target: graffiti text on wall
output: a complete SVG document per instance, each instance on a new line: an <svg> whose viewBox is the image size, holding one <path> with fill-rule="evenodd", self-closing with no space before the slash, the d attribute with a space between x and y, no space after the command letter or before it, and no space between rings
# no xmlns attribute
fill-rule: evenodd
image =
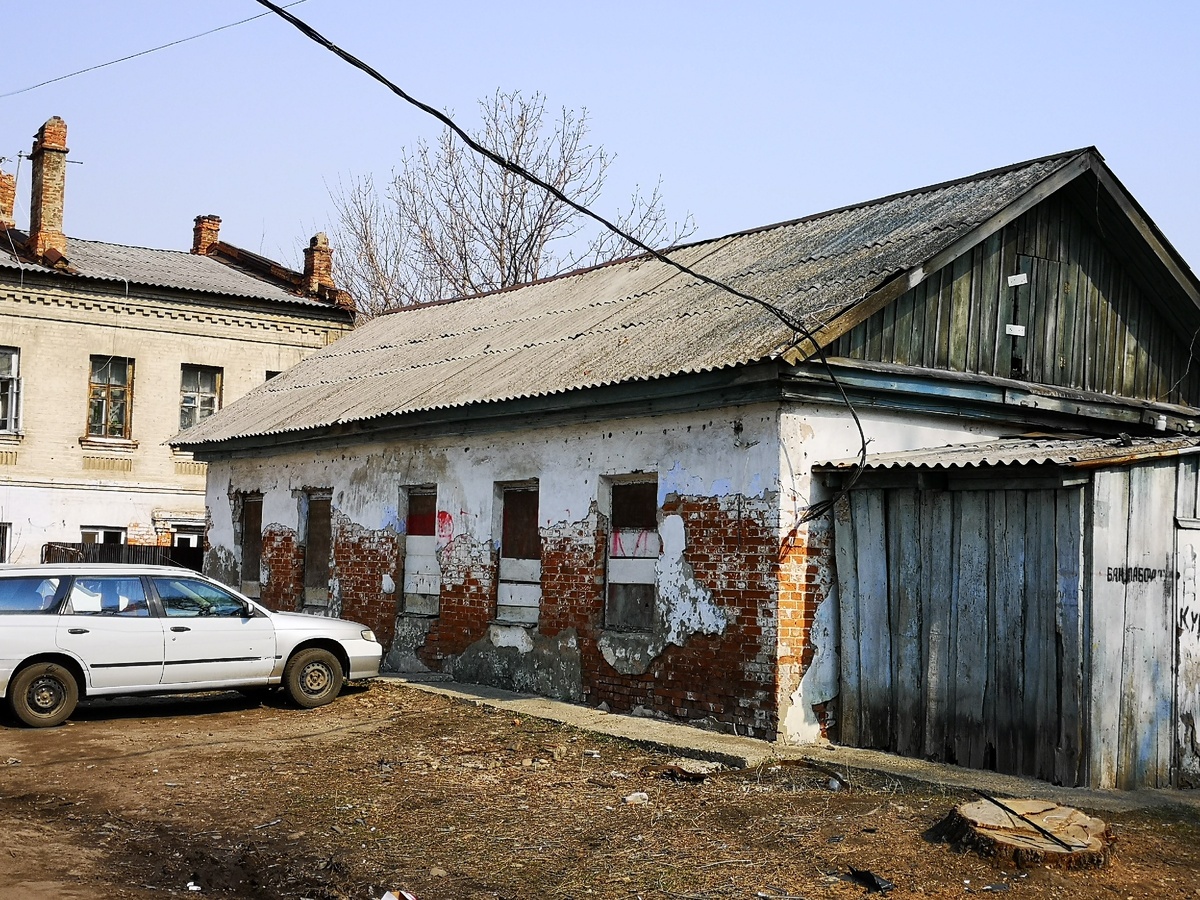
<svg viewBox="0 0 1200 900"><path fill-rule="evenodd" d="M1200 611L1184 607L1180 609L1179 618L1179 627L1182 632L1191 633L1200 638Z"/></svg>
<svg viewBox="0 0 1200 900"><path fill-rule="evenodd" d="M1107 567L1106 572L1108 582L1117 582L1125 584L1134 583L1146 583L1155 581L1160 578L1166 578L1170 573L1165 569L1123 566L1125 567Z"/></svg>

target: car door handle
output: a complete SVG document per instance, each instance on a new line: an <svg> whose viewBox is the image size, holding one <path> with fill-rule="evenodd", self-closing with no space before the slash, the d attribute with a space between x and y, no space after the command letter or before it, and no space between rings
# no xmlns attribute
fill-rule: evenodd
<svg viewBox="0 0 1200 900"><path fill-rule="evenodd" d="M184 626L172 626L170 630L173 632L186 632L191 630L190 627Z"/></svg>
<svg viewBox="0 0 1200 900"><path fill-rule="evenodd" d="M68 633L73 635L84 634L89 633L89 630L85 628L74 627L68 629Z"/></svg>

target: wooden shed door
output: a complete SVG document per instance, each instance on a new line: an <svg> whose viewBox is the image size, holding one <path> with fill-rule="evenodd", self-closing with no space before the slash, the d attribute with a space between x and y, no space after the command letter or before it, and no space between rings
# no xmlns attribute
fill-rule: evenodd
<svg viewBox="0 0 1200 900"><path fill-rule="evenodd" d="M1051 490L855 490L837 509L835 531L841 635L840 739L843 743L1076 785L1084 775L1082 622L1079 579L1083 525L1080 487Z"/></svg>

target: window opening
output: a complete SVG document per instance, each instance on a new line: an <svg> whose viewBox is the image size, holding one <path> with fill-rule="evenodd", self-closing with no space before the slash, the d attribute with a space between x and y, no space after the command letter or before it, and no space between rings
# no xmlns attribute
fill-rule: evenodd
<svg viewBox="0 0 1200 900"><path fill-rule="evenodd" d="M252 597L260 597L260 579L262 539L262 496L258 494L243 494L241 500L241 509L239 534L240 538L241 560L240 578L242 592Z"/></svg>
<svg viewBox="0 0 1200 900"><path fill-rule="evenodd" d="M133 359L107 356L92 356L89 389L89 400L87 430L88 436L129 439L131 432L131 418L133 371Z"/></svg>
<svg viewBox="0 0 1200 900"><path fill-rule="evenodd" d="M611 488L610 532L607 551L607 574L605 620L607 629L626 631L650 631L653 625L657 560L661 552L661 541L657 530L658 516L657 481L612 483Z"/></svg>
<svg viewBox="0 0 1200 900"><path fill-rule="evenodd" d="M19 349L10 347L0 347L0 432L17 432L20 426L20 386Z"/></svg>
<svg viewBox="0 0 1200 900"><path fill-rule="evenodd" d="M419 615L437 615L440 610L440 566L436 553L436 521L437 489L433 484L404 488L407 498L403 560L402 599L404 612Z"/></svg>
<svg viewBox="0 0 1200 900"><path fill-rule="evenodd" d="M85 544L126 544L126 529L98 526L86 526L81 528L81 541Z"/></svg>
<svg viewBox="0 0 1200 900"><path fill-rule="evenodd" d="M331 496L327 493L308 493L307 498L304 579L304 602L306 606L327 607L329 600L330 556L331 552Z"/></svg>
<svg viewBox="0 0 1200 900"><path fill-rule="evenodd" d="M497 615L497 620L525 624L537 624L541 600L541 543L538 525L539 491L537 485L501 488L502 515Z"/></svg>
<svg viewBox="0 0 1200 900"><path fill-rule="evenodd" d="M181 371L180 430L185 430L206 419L219 409L223 370L219 368L184 364Z"/></svg>

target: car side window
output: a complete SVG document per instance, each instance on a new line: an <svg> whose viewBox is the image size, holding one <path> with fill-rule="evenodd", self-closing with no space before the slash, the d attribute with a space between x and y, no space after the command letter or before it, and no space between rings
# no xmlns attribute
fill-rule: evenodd
<svg viewBox="0 0 1200 900"><path fill-rule="evenodd" d="M145 593L141 580L135 577L81 577L73 580L64 612L72 614L145 617L150 615Z"/></svg>
<svg viewBox="0 0 1200 900"><path fill-rule="evenodd" d="M168 617L195 617L200 616L223 617L247 616L247 609L242 600L215 586L203 581L185 578L154 578L153 584Z"/></svg>
<svg viewBox="0 0 1200 900"><path fill-rule="evenodd" d="M61 578L31 577L21 577L0 579L0 614L39 613L52 613L58 605L56 601L61 583Z"/></svg>

